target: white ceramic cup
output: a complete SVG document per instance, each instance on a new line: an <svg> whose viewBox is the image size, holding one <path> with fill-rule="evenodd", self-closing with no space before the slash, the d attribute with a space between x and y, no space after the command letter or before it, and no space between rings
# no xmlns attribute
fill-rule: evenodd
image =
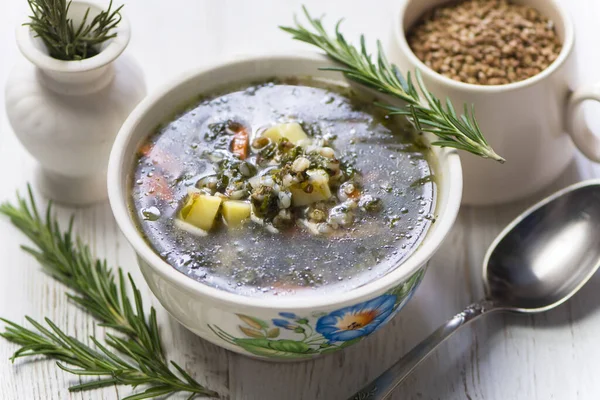
<svg viewBox="0 0 600 400"><path fill-rule="evenodd" d="M423 13L449 0L406 0L400 4L399 12L394 15L392 44L388 50L389 57L403 72L420 70L427 88L440 99L450 98L456 109L462 109L463 103L475 105L476 118L486 138L496 152L507 160L504 165L461 152L464 177L463 204L481 205L507 202L528 196L554 181L569 164L574 154L573 142L584 155L596 162L600 161L600 139L593 135L584 120L581 105L584 100L600 100L600 85L573 90L576 73L574 51L574 31L572 21L563 8L554 0L515 0L515 3L525 4L538 10L554 22L557 33L563 44L562 50L555 62L542 72L528 79L511 84L486 86L459 82L438 74L419 60L409 47L404 33L425 14Z"/></svg>

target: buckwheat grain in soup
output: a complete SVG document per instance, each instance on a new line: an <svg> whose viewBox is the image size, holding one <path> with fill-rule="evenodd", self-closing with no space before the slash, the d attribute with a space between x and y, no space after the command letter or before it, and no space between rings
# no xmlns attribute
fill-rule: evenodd
<svg viewBox="0 0 600 400"><path fill-rule="evenodd" d="M532 7L514 4L505 0L464 0L433 9L423 16L407 33L407 37L409 45L417 57L428 66L437 72L452 79L466 83L482 85L501 85L521 81L541 72L556 60L562 48L562 44L556 33L553 22Z"/></svg>

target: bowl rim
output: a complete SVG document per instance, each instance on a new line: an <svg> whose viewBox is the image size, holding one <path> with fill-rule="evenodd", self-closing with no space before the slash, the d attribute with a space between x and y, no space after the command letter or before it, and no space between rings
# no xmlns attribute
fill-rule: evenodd
<svg viewBox="0 0 600 400"><path fill-rule="evenodd" d="M439 247L451 228L457 216L462 196L462 170L459 156L455 149L445 148L438 149L437 160L444 158L447 168L447 180L444 184L450 185L448 199L446 207L436 220L437 228L428 232L428 240L420 245L400 266L364 285L335 295L304 296L298 295L275 297L253 297L218 289L195 280L180 272L163 260L146 242L138 231L129 209L124 181L128 173L124 160L130 137L136 132L136 128L151 107L187 82L216 69L243 63L267 63L277 59L314 62L332 62L326 56L313 52L271 53L265 54L240 55L194 69L163 85L145 98L132 112L121 128L115 140L110 156L107 177L109 202L118 225L138 256L142 258L156 274L186 292L206 297L218 302L241 308L249 307L265 310L307 310L325 308L354 304L377 295L382 294L405 280L422 268Z"/></svg>
<svg viewBox="0 0 600 400"><path fill-rule="evenodd" d="M575 38L573 22L563 5L554 0L544 0L548 3L555 9L560 16L565 32L562 48L557 58L546 68L539 73L523 80L506 84L498 85L485 85L473 84L454 80L443 75L437 72L420 60L414 53L408 44L405 32L404 19L408 6L415 1L424 1L422 0L407 0L399 2L393 15L392 27L393 43L399 47L401 52L409 61L416 68L429 79L437 81L458 90L469 92L489 94L514 91L532 86L542 81L557 71L566 61L572 52L574 47ZM448 0L445 2L450 2L453 0Z"/></svg>

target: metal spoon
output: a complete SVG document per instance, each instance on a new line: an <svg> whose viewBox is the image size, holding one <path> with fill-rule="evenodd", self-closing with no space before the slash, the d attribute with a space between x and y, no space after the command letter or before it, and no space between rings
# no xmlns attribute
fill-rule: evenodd
<svg viewBox="0 0 600 400"><path fill-rule="evenodd" d="M441 343L460 328L481 316L496 311L507 311L521 313L537 313L549 310L563 303L577 292L600 267L600 179L578 183L566 188L543 200L523 213L504 229L491 245L485 257L483 265L483 277L486 294L484 299L471 305L449 320L414 348L395 364L350 399L354 400L380 400L388 398L394 389Z"/></svg>

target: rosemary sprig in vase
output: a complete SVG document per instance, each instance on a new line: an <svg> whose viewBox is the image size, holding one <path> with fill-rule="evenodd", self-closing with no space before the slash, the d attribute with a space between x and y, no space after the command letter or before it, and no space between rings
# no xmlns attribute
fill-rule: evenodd
<svg viewBox="0 0 600 400"><path fill-rule="evenodd" d="M100 325L110 329L103 342L93 336L89 338L93 346L87 345L80 340L68 335L49 319L45 318L45 325L29 317L25 318L35 329L30 329L10 321L0 318L7 325L0 336L21 346L13 355L12 360L19 358L41 356L57 360L58 367L70 373L83 377L93 377L89 381L69 387L70 392L83 391L114 385L144 386L146 390L126 397L122 400L141 400L182 392L189 393L188 400L197 397L218 397L217 393L200 384L175 362L166 360L163 349L155 311L151 306L149 314L145 313L141 295L130 275L126 278L121 268L117 269L116 276L104 260L92 258L88 245L83 244L72 232L73 218L67 231L62 231L49 205L44 219L39 213L30 190L29 202L19 196L17 206L7 203L0 205L0 213L8 216L13 224L33 242L33 247L23 246L23 250L31 254L42 266L45 272L69 288L72 292L67 295L71 301L100 321Z"/></svg>
<svg viewBox="0 0 600 400"><path fill-rule="evenodd" d="M29 26L37 37L41 38L48 50L51 57L62 60L80 60L92 57L98 54L98 49L101 44L113 38L118 34L114 31L121 20L120 12L123 6L122 5L113 10L111 1L107 9L101 12L92 19L89 15L90 9L88 8L79 24L75 25L72 19L68 17L71 1L63 0L28 0L29 6L31 10L30 21L25 24Z"/></svg>
<svg viewBox="0 0 600 400"><path fill-rule="evenodd" d="M295 27L279 27L284 31L292 34L293 38L313 45L323 50L333 60L341 64L324 69L342 72L348 79L404 101L407 106L401 107L379 103L378 105L388 110L390 115L399 115L406 116L418 130L431 133L439 138L432 145L460 149L485 158L489 158L504 163L504 159L495 153L484 137L476 121L473 109L465 105L463 115L458 116L450 100L446 100L445 105L427 90L418 69L415 74L417 85L413 83L410 72L404 77L395 65L389 63L385 56L380 42L376 43L378 47L377 59L374 63L366 48L364 35L360 38L360 50L350 44L339 30L342 20L336 24L334 36L330 35L323 26L321 19L312 17L304 7L304 13L312 29L307 29L295 19ZM419 91L424 98L422 101Z"/></svg>

